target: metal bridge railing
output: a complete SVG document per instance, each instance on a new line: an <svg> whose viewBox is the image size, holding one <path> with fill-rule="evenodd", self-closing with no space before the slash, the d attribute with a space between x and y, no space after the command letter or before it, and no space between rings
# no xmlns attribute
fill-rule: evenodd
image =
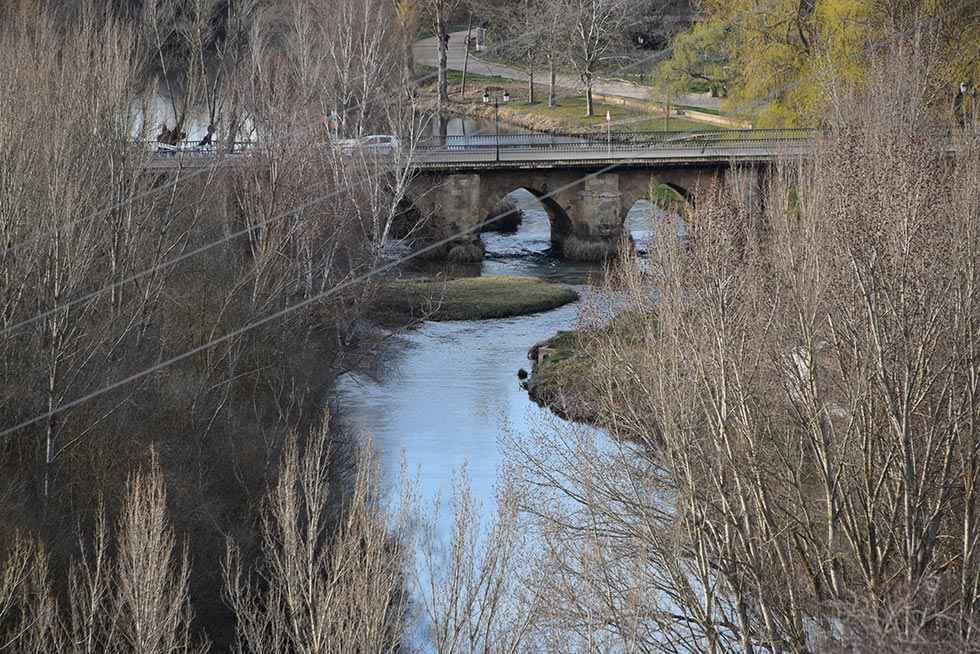
<svg viewBox="0 0 980 654"><path fill-rule="evenodd" d="M689 148L702 149L709 147L768 147L812 141L816 134L816 130L806 129L753 129L746 130L688 131L614 131L607 133L524 133L499 135L499 146L501 150L537 152L552 150L562 152L612 150L619 152L662 148L677 149ZM418 149L424 152L481 151L485 149L498 147L498 138L494 135L463 136L448 136L444 142L430 142L421 144Z"/></svg>
<svg viewBox="0 0 980 654"><path fill-rule="evenodd" d="M229 145L227 142L216 142L202 147L199 141L183 141L173 144L154 141L134 141L134 145L149 148L156 156L167 157L213 157L220 154L237 154L245 152L254 147L254 143L250 141L236 141Z"/></svg>
<svg viewBox="0 0 980 654"><path fill-rule="evenodd" d="M532 132L504 134L497 135L449 136L443 141L424 142L416 146L416 150L424 159L426 155L465 153L479 154L495 151L514 153L599 153L603 152L622 153L656 150L763 149L769 150L813 142L818 130L796 128L695 131L633 131L547 133ZM152 141L135 141L133 145L148 148L160 159L177 158L212 158L217 156L244 154L258 146L254 141L241 141L230 144L219 141L202 147L197 140L169 144Z"/></svg>

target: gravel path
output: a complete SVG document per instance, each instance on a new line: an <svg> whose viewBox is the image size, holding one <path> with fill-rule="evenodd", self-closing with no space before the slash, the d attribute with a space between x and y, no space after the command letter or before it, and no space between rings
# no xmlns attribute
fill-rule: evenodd
<svg viewBox="0 0 980 654"><path fill-rule="evenodd" d="M600 94L643 100L656 99L651 88L615 79L596 78L593 84L593 91ZM468 71L475 74L497 76L527 82L526 72L504 65L485 61L475 57L471 52ZM464 66L466 30L452 33L449 42L448 67L453 70L462 70ZM414 47L415 59L417 63L436 67L438 59L437 40L434 36L417 42ZM675 99L676 103L697 107L717 110L720 106L720 98L710 98L710 94L688 94ZM557 85L570 89L581 89L581 84L577 76L559 73L557 77ZM546 68L535 71L535 78L546 84L548 74Z"/></svg>

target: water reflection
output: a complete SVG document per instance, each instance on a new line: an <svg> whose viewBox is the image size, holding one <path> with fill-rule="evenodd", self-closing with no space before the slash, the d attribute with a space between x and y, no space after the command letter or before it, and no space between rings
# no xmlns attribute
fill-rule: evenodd
<svg viewBox="0 0 980 654"><path fill-rule="evenodd" d="M428 323L395 339L381 356L386 365L386 375L380 380L350 374L339 381L337 392L344 421L357 432L371 435L380 452L386 469L393 478L404 453L410 473L419 475L423 497L448 491L453 472L466 463L476 497L491 509L501 456L499 441L504 434L525 435L543 421L558 424L562 422L530 401L515 375L520 368L531 368L526 353L533 344L575 326L579 304L575 303L552 311L524 317L487 321ZM441 266L415 269L430 274L437 271L450 276L494 275L523 275L574 285L586 294L590 285L602 283L603 265L565 262L552 253L548 214L534 195L520 188L508 196L520 209L523 217L516 231L510 233L488 232L481 234L488 252L483 264L466 268ZM640 252L647 252L660 229L686 230L682 220L676 216L672 219L645 200L632 207L625 222Z"/></svg>
<svg viewBox="0 0 980 654"><path fill-rule="evenodd" d="M423 328L403 335L382 354L390 363L386 376L380 382L352 374L340 381L338 392L345 422L359 432L372 435L388 474L398 471L403 450L410 474L419 476L422 496L429 497L448 492L453 472L467 464L475 495L487 505L492 503L498 469L502 461L499 441L507 432L523 434L536 422L556 419L528 399L516 376L517 369L529 367L526 354L531 345L575 324L576 305L568 305L557 310L522 318L486 321L427 323Z"/></svg>
<svg viewBox="0 0 980 654"><path fill-rule="evenodd" d="M485 232L482 237L487 249L487 255L492 259L523 257L552 256L551 243L551 228L547 212L537 197L521 187L504 198L520 211L521 221L516 232ZM648 200L642 199L636 202L627 213L624 224L625 231L629 233L638 252L642 254L648 253L659 230L674 230L680 239L686 238L686 225L681 215L656 206Z"/></svg>

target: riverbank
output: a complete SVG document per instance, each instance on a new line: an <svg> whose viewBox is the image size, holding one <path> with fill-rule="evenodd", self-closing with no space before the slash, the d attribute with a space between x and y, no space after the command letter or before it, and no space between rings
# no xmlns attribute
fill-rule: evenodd
<svg viewBox="0 0 980 654"><path fill-rule="evenodd" d="M408 280L391 282L382 289L377 309L383 319L416 320L421 319L439 321L496 319L527 315L557 308L578 300L579 294L569 287L535 278L511 276L489 276L448 280L442 279Z"/></svg>
<svg viewBox="0 0 980 654"><path fill-rule="evenodd" d="M644 332L636 328L640 321L654 319L634 311L623 311L602 327L557 332L554 336L533 346L527 356L534 364L525 386L530 399L564 419L603 427L599 388L602 381L603 367L596 357L595 343L616 343L631 348L647 347L640 335Z"/></svg>
<svg viewBox="0 0 980 654"><path fill-rule="evenodd" d="M579 334L575 331L559 331L556 335L532 347L527 356L535 363L525 386L530 399L563 419L590 424L598 424L598 410L586 400L591 396L590 360L579 346Z"/></svg>

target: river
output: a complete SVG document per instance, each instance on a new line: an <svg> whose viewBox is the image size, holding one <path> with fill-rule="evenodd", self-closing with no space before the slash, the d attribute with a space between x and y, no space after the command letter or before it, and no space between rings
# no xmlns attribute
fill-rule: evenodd
<svg viewBox="0 0 980 654"><path fill-rule="evenodd" d="M482 502L484 511L492 510L495 484L502 459L500 444L502 435L520 436L545 423L562 423L559 419L530 400L516 378L519 368L530 368L526 353L532 345L563 330L575 328L579 302L550 311L516 318L465 322L428 322L397 337L382 354L384 372L381 378L350 374L339 380L337 398L343 423L356 433L371 437L379 453L386 478L396 480L403 456L410 476L417 476L422 499L448 495L454 473L466 466L474 494ZM515 234L483 233L488 252L479 273L485 275L518 275L536 277L575 286L584 295L602 276L602 266L569 263L551 255L548 216L535 197L521 189L510 196L522 207L522 222ZM641 253L651 237L651 204L639 202L628 216L627 225Z"/></svg>

